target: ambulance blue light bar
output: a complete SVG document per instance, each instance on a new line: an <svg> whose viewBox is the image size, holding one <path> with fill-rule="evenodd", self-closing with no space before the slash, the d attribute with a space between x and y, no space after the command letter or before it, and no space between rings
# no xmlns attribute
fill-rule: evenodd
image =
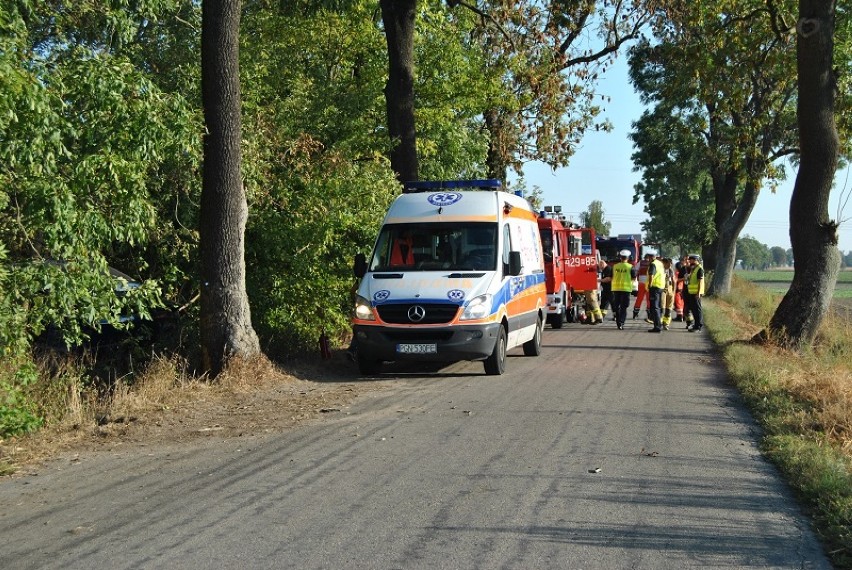
<svg viewBox="0 0 852 570"><path fill-rule="evenodd" d="M496 179L478 179L476 180L455 180L433 181L411 181L404 183L404 193L413 193L435 191L447 189L468 189L491 190L499 190L502 186L501 181Z"/></svg>

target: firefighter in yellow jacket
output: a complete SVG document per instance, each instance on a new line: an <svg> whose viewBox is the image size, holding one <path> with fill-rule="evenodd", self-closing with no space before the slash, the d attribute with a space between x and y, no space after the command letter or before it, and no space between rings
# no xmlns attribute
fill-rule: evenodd
<svg viewBox="0 0 852 570"><path fill-rule="evenodd" d="M656 252L650 251L644 256L648 262L648 269L646 286L648 294L649 317L653 324L653 328L649 329L648 332L656 333L660 333L662 329L661 303L663 291L665 288L665 272L663 264L657 257Z"/></svg>
<svg viewBox="0 0 852 570"><path fill-rule="evenodd" d="M702 312L701 299L704 294L704 270L700 263L700 257L696 254L690 254L688 257L689 271L686 282L685 293L684 297L686 306L693 316L693 326L687 330L691 332L696 332L701 330L703 326L703 317Z"/></svg>

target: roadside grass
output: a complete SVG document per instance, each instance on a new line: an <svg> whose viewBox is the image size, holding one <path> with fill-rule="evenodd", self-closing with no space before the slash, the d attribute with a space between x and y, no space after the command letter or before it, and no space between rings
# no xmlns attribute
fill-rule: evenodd
<svg viewBox="0 0 852 570"><path fill-rule="evenodd" d="M16 473L22 464L55 456L58 450L67 448L75 443L93 436L104 437L116 427L135 422L142 417L170 410L196 399L211 399L234 393L242 393L284 375L266 358L232 361L213 383L208 378L194 374L187 360L179 356L155 356L142 368L123 377L106 379L91 376L91 355L72 355L51 353L36 356L31 364L37 371L36 380L19 390L41 422L34 429L13 435L0 433L0 476ZM0 380L14 372L12 363L0 359Z"/></svg>
<svg viewBox="0 0 852 570"><path fill-rule="evenodd" d="M846 312L834 311L826 318L815 341L808 349L797 353L773 347L750 344L749 339L768 323L781 298L735 275L731 294L706 302L708 327L714 340L721 349L731 377L763 429L762 450L781 470L811 516L835 567L852 570L852 364L852 321Z"/></svg>

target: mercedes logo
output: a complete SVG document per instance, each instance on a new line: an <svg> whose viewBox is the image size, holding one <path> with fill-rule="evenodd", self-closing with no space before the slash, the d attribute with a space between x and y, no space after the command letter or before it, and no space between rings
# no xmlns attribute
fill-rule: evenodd
<svg viewBox="0 0 852 570"><path fill-rule="evenodd" d="M421 305L415 305L410 307L407 314L410 321L413 322L418 322L422 321L426 314L425 310Z"/></svg>

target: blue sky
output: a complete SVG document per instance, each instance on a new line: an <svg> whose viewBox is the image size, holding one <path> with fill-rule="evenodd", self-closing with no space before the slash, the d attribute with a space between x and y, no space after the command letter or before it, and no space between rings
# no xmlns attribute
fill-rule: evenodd
<svg viewBox="0 0 852 570"><path fill-rule="evenodd" d="M611 133L591 132L584 137L581 147L572 158L569 166L553 172L548 166L538 163L525 165L525 175L528 189L537 186L542 188L544 205L561 205L564 213L578 220L580 212L585 211L592 200L600 200L603 204L606 220L612 223L612 234L641 232L640 223L647 218L641 201L633 206L634 185L640 180L640 173L632 170L632 144L628 137L631 130L631 123L641 115L642 106L628 79L626 61L622 56L599 83L598 92L612 99L604 114L614 126ZM789 205L797 169L788 165L788 178L773 194L767 189L762 190L754 210L741 236L749 235L770 247L779 246L789 249ZM848 169L838 172L835 189L832 193L829 208L830 217L838 218L838 203L852 191L852 175ZM852 220L841 224L839 247L843 252L852 250ZM852 218L852 199L840 218Z"/></svg>

